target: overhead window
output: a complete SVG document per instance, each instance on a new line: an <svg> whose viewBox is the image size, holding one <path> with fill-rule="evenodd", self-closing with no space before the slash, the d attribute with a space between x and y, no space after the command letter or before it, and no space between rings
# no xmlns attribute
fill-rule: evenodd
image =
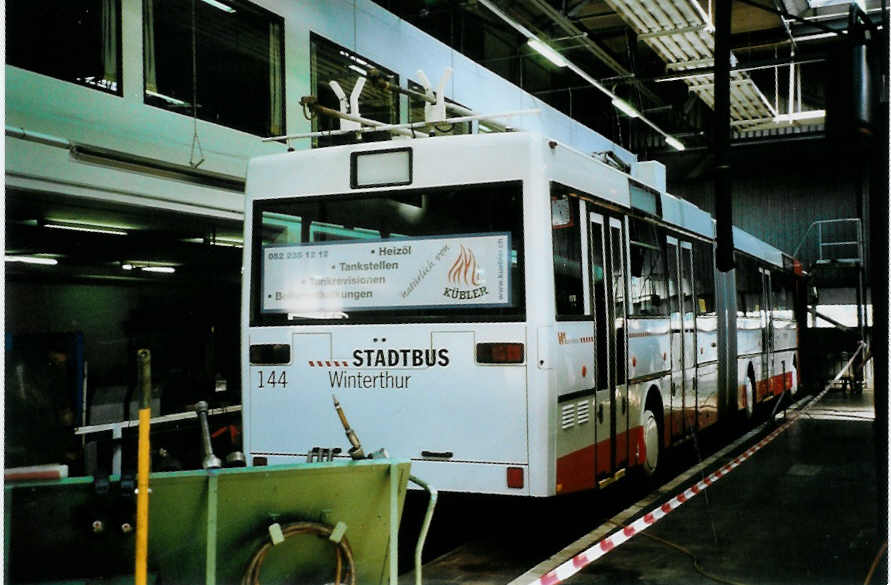
<svg viewBox="0 0 891 585"><path fill-rule="evenodd" d="M346 48L331 42L315 34L311 34L310 40L311 60L311 88L320 105L336 111L340 111L340 100L330 82L335 81L345 96L348 104L352 91L361 77L367 79L369 70L376 69L389 82L399 85L399 75ZM370 82L366 82L359 97L359 116L388 124L399 124L399 94L375 86ZM313 147L320 147L355 143L356 139L355 133L314 138ZM323 115L315 115L312 119L312 131L340 130L340 119ZM387 132L362 133L360 140L366 142L388 140L391 135Z"/></svg>
<svg viewBox="0 0 891 585"><path fill-rule="evenodd" d="M144 103L260 136L275 136L284 134L283 19L250 3L238 0L144 0Z"/></svg>
<svg viewBox="0 0 891 585"><path fill-rule="evenodd" d="M654 224L635 218L630 218L630 269L631 299L630 314L644 316L666 315L668 311L668 296L666 288L666 269L663 245L657 233L657 228Z"/></svg>
<svg viewBox="0 0 891 585"><path fill-rule="evenodd" d="M661 200L658 192L650 188L631 181L629 184L631 206L647 213L661 217Z"/></svg>
<svg viewBox="0 0 891 585"><path fill-rule="evenodd" d="M6 59L8 64L52 77L120 95L121 82L120 51L121 9L119 0L67 0L63 2L49 2L12 0L6 4Z"/></svg>

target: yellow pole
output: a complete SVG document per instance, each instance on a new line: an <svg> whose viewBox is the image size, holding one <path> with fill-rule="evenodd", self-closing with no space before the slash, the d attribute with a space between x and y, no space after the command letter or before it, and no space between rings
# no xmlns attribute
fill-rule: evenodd
<svg viewBox="0 0 891 585"><path fill-rule="evenodd" d="M139 384L141 388L141 399L139 412L138 443L137 500L135 570L135 585L147 585L148 523L149 497L150 453L151 383L150 350L141 349L137 351L139 374Z"/></svg>

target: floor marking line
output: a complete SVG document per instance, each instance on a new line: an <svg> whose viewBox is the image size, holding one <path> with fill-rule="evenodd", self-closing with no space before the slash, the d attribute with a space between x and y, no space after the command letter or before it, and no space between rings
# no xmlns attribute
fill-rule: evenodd
<svg viewBox="0 0 891 585"><path fill-rule="evenodd" d="M644 530L684 503L676 496L650 512L654 521L649 523L645 521L646 516L639 518L629 525L634 528L634 532L629 536L625 530L616 530L600 541L574 554L554 568L545 572L540 571L541 566L552 567L555 557L559 557L583 541L589 541L598 532L608 533L611 528L603 529L603 525L593 532L565 548L549 559L510 582L508 585L555 585L565 580L610 551L627 541L636 533ZM866 345L862 343L848 362L825 387L819 394L807 401L798 408L777 428L754 447L740 457L743 461L749 458L791 426L804 412L824 397L834 383L851 365ZM700 470L756 434L763 431L772 421L768 421L683 474L656 492L660 495L673 489ZM703 489L736 467L726 465L695 484ZM617 519L638 506L634 504L613 518ZM614 523L624 524L624 521L607 521ZM640 501L649 500L654 494ZM688 488L692 495L697 495Z"/></svg>

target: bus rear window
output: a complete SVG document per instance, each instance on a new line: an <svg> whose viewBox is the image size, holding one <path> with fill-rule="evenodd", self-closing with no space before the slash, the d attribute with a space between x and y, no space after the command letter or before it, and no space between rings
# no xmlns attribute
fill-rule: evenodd
<svg viewBox="0 0 891 585"><path fill-rule="evenodd" d="M251 289L252 325L276 325L320 321L377 322L504 320L523 319L523 280L522 183L512 182L436 189L405 190L306 198L259 200L254 203Z"/></svg>

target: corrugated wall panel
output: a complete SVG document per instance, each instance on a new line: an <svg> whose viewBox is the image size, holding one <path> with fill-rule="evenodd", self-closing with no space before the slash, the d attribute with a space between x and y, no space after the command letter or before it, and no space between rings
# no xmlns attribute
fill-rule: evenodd
<svg viewBox="0 0 891 585"><path fill-rule="evenodd" d="M733 209L734 225L790 254L796 249L809 226L814 220L857 217L858 196L860 181L849 167L840 163L811 162L804 160L794 169L768 167L737 169L734 175L733 191L734 203ZM669 191L686 199L713 214L713 181L707 179L672 183L669 171Z"/></svg>

